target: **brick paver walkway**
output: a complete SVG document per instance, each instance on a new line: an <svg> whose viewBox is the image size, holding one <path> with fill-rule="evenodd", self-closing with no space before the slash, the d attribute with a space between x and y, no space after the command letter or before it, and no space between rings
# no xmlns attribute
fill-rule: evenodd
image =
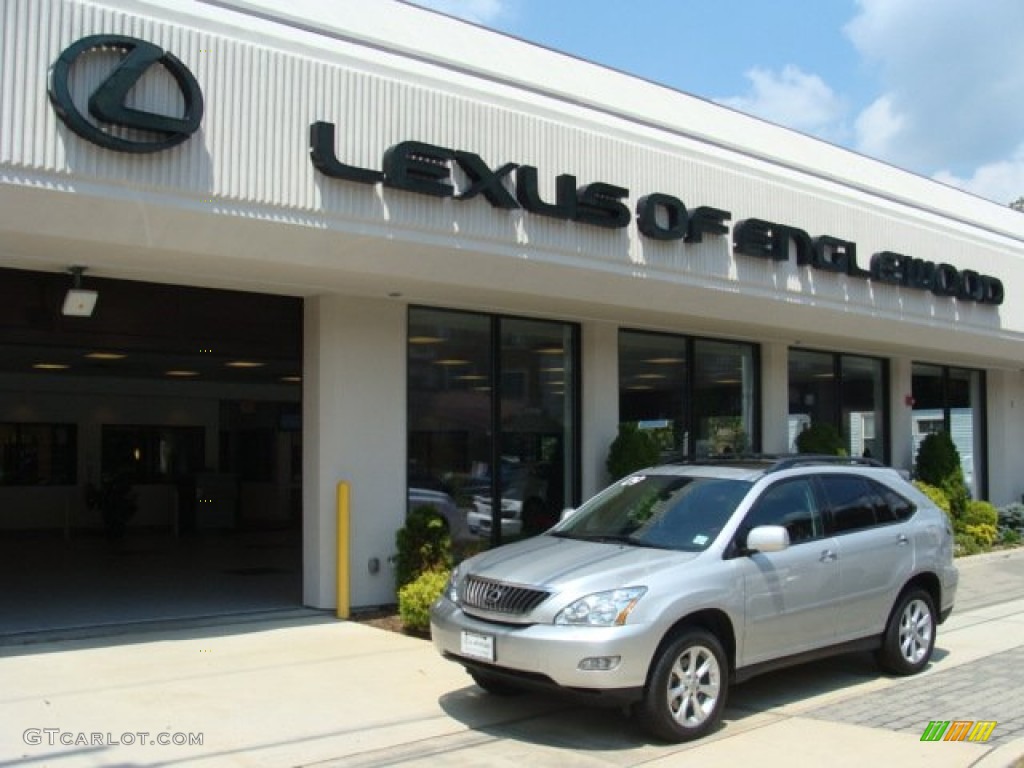
<svg viewBox="0 0 1024 768"><path fill-rule="evenodd" d="M997 721L988 743L996 747L1018 738L1024 738L1024 645L926 677L901 681L899 685L826 706L806 715L810 717L921 735L931 721Z"/></svg>

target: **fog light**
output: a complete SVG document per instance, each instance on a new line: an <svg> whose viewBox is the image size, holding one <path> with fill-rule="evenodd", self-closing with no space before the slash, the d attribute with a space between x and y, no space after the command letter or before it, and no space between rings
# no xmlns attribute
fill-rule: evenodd
<svg viewBox="0 0 1024 768"><path fill-rule="evenodd" d="M621 656L606 656L604 657L590 657L583 659L580 663L578 668L582 671L609 671L614 669L620 664Z"/></svg>

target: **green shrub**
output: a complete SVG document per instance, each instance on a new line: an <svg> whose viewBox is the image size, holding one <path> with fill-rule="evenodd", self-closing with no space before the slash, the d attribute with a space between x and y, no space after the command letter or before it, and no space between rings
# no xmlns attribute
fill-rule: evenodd
<svg viewBox="0 0 1024 768"><path fill-rule="evenodd" d="M942 489L919 480L914 480L913 485L930 498L933 503L949 515L950 515L950 504L948 496Z"/></svg>
<svg viewBox="0 0 1024 768"><path fill-rule="evenodd" d="M634 423L621 423L619 427L618 434L610 446L606 466L612 482L616 481L635 471L657 464L660 457L660 449L657 441L649 432L642 430Z"/></svg>
<svg viewBox="0 0 1024 768"><path fill-rule="evenodd" d="M986 549L991 548L999 536L998 525L998 513L994 505L986 501L980 500L972 500L967 503L966 511L963 517L963 531L971 535Z"/></svg>
<svg viewBox="0 0 1024 768"><path fill-rule="evenodd" d="M452 567L451 540L444 520L432 506L422 506L411 511L406 518L406 525L396 533L396 553L395 569L396 589L400 590L424 572L436 570L448 570Z"/></svg>
<svg viewBox="0 0 1024 768"><path fill-rule="evenodd" d="M798 452L806 454L837 455L841 456L847 454L846 446L840 433L834 426L825 422L813 422L798 434L795 442Z"/></svg>
<svg viewBox="0 0 1024 768"><path fill-rule="evenodd" d="M984 550L981 544L971 535L967 533L955 533L955 539L954 552L956 556L963 556L977 554Z"/></svg>
<svg viewBox="0 0 1024 768"><path fill-rule="evenodd" d="M915 477L920 480L930 485L942 487L945 482L959 470L961 466L959 454L948 432L942 431L929 434L921 441L916 459L915 470Z"/></svg>
<svg viewBox="0 0 1024 768"><path fill-rule="evenodd" d="M1024 533L1024 504L1016 502L997 510L998 518L998 525L1000 529L1013 531L1018 534Z"/></svg>
<svg viewBox="0 0 1024 768"><path fill-rule="evenodd" d="M429 607L441 594L449 577L448 570L429 570L422 573L415 579L401 588L398 594L399 615L405 630L415 634L429 634Z"/></svg>
<svg viewBox="0 0 1024 768"><path fill-rule="evenodd" d="M996 528L999 522L997 509L989 502L981 500L971 500L967 504L963 522L967 525L986 525Z"/></svg>

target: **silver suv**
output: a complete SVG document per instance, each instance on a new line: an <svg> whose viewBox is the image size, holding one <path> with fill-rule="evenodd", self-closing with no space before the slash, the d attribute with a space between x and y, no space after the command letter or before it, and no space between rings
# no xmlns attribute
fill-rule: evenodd
<svg viewBox="0 0 1024 768"><path fill-rule="evenodd" d="M918 673L930 660L937 627L952 611L959 574L953 564L953 535L946 515L896 471L867 460L796 457L658 466L634 474L607 488L544 534L479 554L458 566L431 612L432 639L442 655L465 666L479 687L500 695L528 688L556 689L598 702L630 705L650 732L671 742L698 738L716 726L722 715L729 685L765 671L836 653L873 649L883 670L899 675Z"/></svg>

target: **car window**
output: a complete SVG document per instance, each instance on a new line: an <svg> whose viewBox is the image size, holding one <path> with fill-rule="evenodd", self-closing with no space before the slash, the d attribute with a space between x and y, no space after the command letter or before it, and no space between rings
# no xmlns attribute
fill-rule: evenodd
<svg viewBox="0 0 1024 768"><path fill-rule="evenodd" d="M887 486L871 481L873 487L879 500L879 505L877 509L877 518L879 523L903 521L910 518L917 509L914 504Z"/></svg>
<svg viewBox="0 0 1024 768"><path fill-rule="evenodd" d="M712 543L750 488L750 482L727 479L652 474L627 478L600 495L554 529L553 535L602 541L614 541L643 546L701 552Z"/></svg>
<svg viewBox="0 0 1024 768"><path fill-rule="evenodd" d="M777 525L787 528L791 545L821 537L823 530L823 525L809 478L797 478L776 483L765 490L750 511L741 527L740 542L744 541L750 530L760 525Z"/></svg>
<svg viewBox="0 0 1024 768"><path fill-rule="evenodd" d="M852 475L824 474L820 476L830 514L830 532L838 534L873 527L876 523L876 509L882 502L876 497L869 482L863 477Z"/></svg>

